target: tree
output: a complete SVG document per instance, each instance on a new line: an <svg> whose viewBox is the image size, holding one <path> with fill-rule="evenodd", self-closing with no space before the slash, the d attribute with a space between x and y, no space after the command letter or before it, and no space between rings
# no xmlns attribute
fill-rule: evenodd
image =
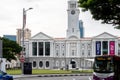
<svg viewBox="0 0 120 80"><path fill-rule="evenodd" d="M15 55L21 53L19 52L23 49L22 48L21 46L18 45L20 44L18 44L14 41L4 38L1 38L1 39L3 43L3 58L5 58L10 61L13 59L16 60L16 59Z"/></svg>
<svg viewBox="0 0 120 80"><path fill-rule="evenodd" d="M79 0L78 3L79 3L79 7L83 8L82 9L82 11L88 11L89 10L91 12L93 19L97 20L101 20L103 22L101 23L112 24L114 26L116 27L114 28L120 29L120 1L118 0Z"/></svg>

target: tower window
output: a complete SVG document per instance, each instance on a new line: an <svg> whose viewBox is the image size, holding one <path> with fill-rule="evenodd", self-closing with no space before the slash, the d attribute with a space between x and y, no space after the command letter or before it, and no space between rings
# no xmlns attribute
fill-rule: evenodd
<svg viewBox="0 0 120 80"><path fill-rule="evenodd" d="M72 28L72 32L74 32L74 28Z"/></svg>

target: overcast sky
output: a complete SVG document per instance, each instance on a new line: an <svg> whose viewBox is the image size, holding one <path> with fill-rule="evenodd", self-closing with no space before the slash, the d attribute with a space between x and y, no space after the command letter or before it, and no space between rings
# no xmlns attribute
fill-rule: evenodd
<svg viewBox="0 0 120 80"><path fill-rule="evenodd" d="M6 35L16 35L16 29L21 28L22 28L22 20L23 8L27 9L30 7L31 7L34 9L27 11L27 19L26 28L28 28L31 30L32 36L40 32L42 32L52 37L66 37L67 23L67 1L69 0L0 0L0 35L1 36L8 34ZM109 25L101 24L100 21L97 21L93 20L89 12L82 12L80 9L80 14L79 19L83 21L83 23L85 30L85 37L91 37L96 36L104 32L107 32L116 36L120 36L120 30L114 29L115 28L111 25Z"/></svg>

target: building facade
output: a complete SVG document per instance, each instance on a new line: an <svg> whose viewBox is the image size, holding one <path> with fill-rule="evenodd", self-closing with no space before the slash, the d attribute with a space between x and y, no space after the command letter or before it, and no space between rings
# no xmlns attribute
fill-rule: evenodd
<svg viewBox="0 0 120 80"><path fill-rule="evenodd" d="M80 38L84 38L84 33L85 33L83 25L83 21L81 20L80 19L79 24L80 34Z"/></svg>
<svg viewBox="0 0 120 80"><path fill-rule="evenodd" d="M67 36L64 38L53 38L41 32L37 34L30 38L28 42L26 42L27 50L26 49L26 54L29 59L30 62L32 62L32 68L35 69L67 69L65 68L74 69L88 69L92 68L93 61L91 61L95 56L104 55L102 54L111 55L119 55L119 45L120 41L119 38L113 35L106 32L101 33L101 34L94 37L90 37L90 38L85 37L81 38L80 31L81 31L79 26L79 11L78 7L77 0L71 0L69 1L68 2L68 11L67 9L68 17L68 27L66 32Z"/></svg>
<svg viewBox="0 0 120 80"><path fill-rule="evenodd" d="M16 40L19 45L23 45L21 43L21 41L23 37L23 33L22 29L17 29L17 33ZM30 30L27 28L25 28L24 33L24 39L27 40L30 38L31 38L31 30Z"/></svg>
<svg viewBox="0 0 120 80"><path fill-rule="evenodd" d="M16 35L3 35L3 37L13 41L16 41Z"/></svg>

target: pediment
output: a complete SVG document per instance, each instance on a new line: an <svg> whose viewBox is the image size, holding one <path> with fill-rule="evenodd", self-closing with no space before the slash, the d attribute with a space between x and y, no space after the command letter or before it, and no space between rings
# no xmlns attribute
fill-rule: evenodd
<svg viewBox="0 0 120 80"><path fill-rule="evenodd" d="M118 38L118 37L113 35L106 32L103 33L92 38Z"/></svg>
<svg viewBox="0 0 120 80"><path fill-rule="evenodd" d="M71 35L68 39L74 40L79 39L77 37L73 35L72 37Z"/></svg>
<svg viewBox="0 0 120 80"><path fill-rule="evenodd" d="M37 34L32 37L31 39L53 39L53 38L41 32Z"/></svg>

